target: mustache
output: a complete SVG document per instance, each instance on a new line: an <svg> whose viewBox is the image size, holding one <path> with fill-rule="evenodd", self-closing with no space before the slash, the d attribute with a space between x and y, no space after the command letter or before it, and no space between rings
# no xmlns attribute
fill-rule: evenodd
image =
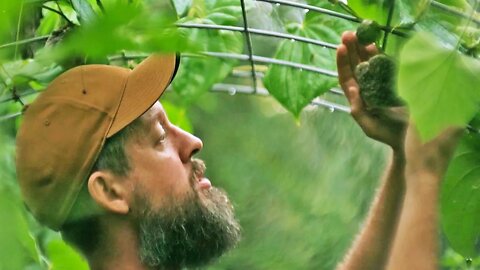
<svg viewBox="0 0 480 270"><path fill-rule="evenodd" d="M191 178L194 179L198 179L204 176L204 175L206 168L205 162L202 160L200 159L194 158L191 160L192 164Z"/></svg>

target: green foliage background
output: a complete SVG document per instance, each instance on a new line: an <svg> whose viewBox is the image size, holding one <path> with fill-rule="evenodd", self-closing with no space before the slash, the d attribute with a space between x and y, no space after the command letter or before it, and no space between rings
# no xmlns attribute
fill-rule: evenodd
<svg viewBox="0 0 480 270"><path fill-rule="evenodd" d="M232 96L209 92L216 83L223 82L245 85L251 84L251 79L231 75L249 70L248 62L206 57L200 52L208 51L238 54L247 52L242 34L237 32L173 27L175 23L196 23L216 25L242 26L240 0L57 0L0 1L0 101L19 93L24 103L30 103L53 78L65 70L79 64L106 63L132 67L147 53L181 51L184 55L179 72L170 90L162 100L172 121L201 137L205 147L199 155L207 161L209 178L217 185L227 190L231 196L244 229L244 238L239 247L208 269L332 269L344 254L364 218L386 162L387 151L384 147L366 138L348 115L307 106L317 95L344 105L346 100L327 93L337 84L335 78L289 67L256 65L256 70L264 72L266 76L256 82L269 90L271 97ZM432 7L429 1L350 0L347 5L340 1L305 0L299 2L366 19L377 20L388 32L393 29L401 31L411 38L388 35L385 51L399 60L398 90L409 106L413 118L425 139L431 138L450 124L480 126L478 120L470 121L478 112L480 76L480 39L478 1L456 0L438 1L466 16L460 17ZM24 209L15 179L14 160L14 138L21 117L0 120L0 269L87 269L85 261L61 240L59 235L37 224ZM480 265L476 240L480 234L477 174L478 134L467 134L448 172L442 192L442 224L444 228L442 267L446 269L472 269ZM319 13L257 1L245 0L250 27L275 31L338 44L342 31L355 29L357 24ZM335 71L335 51L309 44L252 35L253 54L304 64ZM12 101L0 102L0 117L21 111L21 103ZM18 41L32 38L41 40L22 45ZM465 264L464 257L474 257L470 267Z"/></svg>

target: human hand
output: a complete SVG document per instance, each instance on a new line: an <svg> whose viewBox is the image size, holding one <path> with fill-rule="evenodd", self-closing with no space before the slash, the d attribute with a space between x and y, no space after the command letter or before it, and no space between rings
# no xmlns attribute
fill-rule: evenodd
<svg viewBox="0 0 480 270"><path fill-rule="evenodd" d="M360 96L360 91L358 83L355 77L355 68L360 63L366 61L379 52L374 44L364 46L359 44L355 33L349 31L342 34L342 41L337 50L337 66L339 82L351 106L351 114L367 136L371 138L389 145L395 151L403 151L405 132L407 125L408 115L404 107L393 107L377 108L368 110Z"/></svg>
<svg viewBox="0 0 480 270"><path fill-rule="evenodd" d="M410 124L406 133L405 146L405 150L407 165L406 170L409 175L422 174L429 174L441 179L448 168L448 164L454 153L458 142L464 132L464 129L459 127L450 127L445 130L439 135L433 139L427 142L422 142L416 128L413 124Z"/></svg>

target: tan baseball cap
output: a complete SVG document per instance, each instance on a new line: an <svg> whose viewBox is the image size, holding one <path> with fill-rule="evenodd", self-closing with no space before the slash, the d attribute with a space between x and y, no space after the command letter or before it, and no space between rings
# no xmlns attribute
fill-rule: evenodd
<svg viewBox="0 0 480 270"><path fill-rule="evenodd" d="M178 66L178 62L175 55L151 55L132 70L124 68L105 65L88 65L76 67L65 72L55 79L48 87L25 111L23 121L17 134L17 146L16 161L17 177L25 203L36 219L41 223L55 230L59 230L65 221L104 144L105 140L115 134L149 109L160 97L172 80Z"/></svg>

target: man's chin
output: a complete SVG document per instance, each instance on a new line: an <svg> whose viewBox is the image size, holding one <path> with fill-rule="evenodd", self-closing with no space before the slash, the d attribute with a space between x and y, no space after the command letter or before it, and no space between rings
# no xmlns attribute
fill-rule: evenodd
<svg viewBox="0 0 480 270"><path fill-rule="evenodd" d="M240 238L240 227L234 216L233 208L225 192L215 187L207 189L196 190L196 196L190 196L180 203L171 201L169 209L152 211L148 203L144 200L147 209L144 215L139 219L140 233L140 252L142 261L151 267L197 267L208 263L217 258L237 244Z"/></svg>

